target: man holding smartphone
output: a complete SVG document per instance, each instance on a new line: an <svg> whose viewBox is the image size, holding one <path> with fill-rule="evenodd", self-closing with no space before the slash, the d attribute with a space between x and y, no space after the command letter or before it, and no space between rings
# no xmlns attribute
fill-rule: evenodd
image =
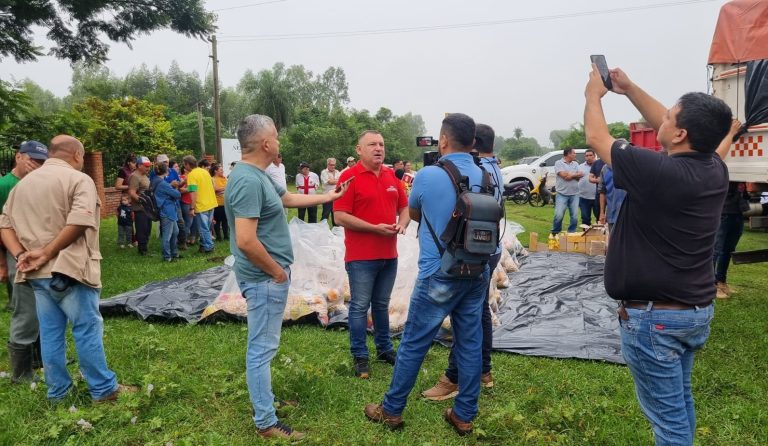
<svg viewBox="0 0 768 446"><path fill-rule="evenodd" d="M342 183L353 177L354 181L349 185L349 193L334 203L334 220L336 224L345 228L345 265L349 278L351 298L349 309L350 348L354 362L354 372L356 376L365 379L369 377L368 349L366 344L369 308L371 309L378 360L394 365L396 356L389 332L389 302L397 271L397 234L404 234L410 220L408 212L408 201L402 182L396 178L393 170L383 165L385 154L384 140L380 132L368 129L360 135L356 148L360 161L354 166L342 172L338 181Z"/></svg>
<svg viewBox="0 0 768 446"><path fill-rule="evenodd" d="M623 355L632 374L641 409L652 424L657 445L692 445L696 426L696 420L691 389L691 374L695 352L704 345L709 335L715 295L715 286L712 262L715 236L728 186L728 170L715 151L728 132L731 122L731 110L723 101L702 93L687 93L672 108L667 109L630 80L621 69L610 70L613 92L627 96L647 121L658 133L658 139L667 153L659 153L635 147L622 140L616 140L609 134L600 99L608 92L597 66L593 66L585 92L586 100L584 121L587 142L612 169L614 185L628 192L614 226L605 263L605 288L609 295L621 303L618 309Z"/></svg>

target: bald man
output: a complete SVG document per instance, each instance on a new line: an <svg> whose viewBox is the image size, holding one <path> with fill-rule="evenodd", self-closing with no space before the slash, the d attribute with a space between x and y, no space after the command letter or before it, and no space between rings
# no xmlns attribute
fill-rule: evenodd
<svg viewBox="0 0 768 446"><path fill-rule="evenodd" d="M38 169L30 173L11 191L0 219L0 234L6 248L17 261L16 282L28 281L34 290L40 331L42 356L49 401L63 400L74 386L66 366L66 326L71 322L80 369L88 385L91 396L95 402L114 401L119 392L137 390L118 384L116 374L107 367L103 344L103 321L98 309L99 296L101 287L99 242L100 204L93 180L82 172L85 151L81 142L71 136L62 135L54 137L49 146L49 159ZM24 205L35 202L35 206Z"/></svg>

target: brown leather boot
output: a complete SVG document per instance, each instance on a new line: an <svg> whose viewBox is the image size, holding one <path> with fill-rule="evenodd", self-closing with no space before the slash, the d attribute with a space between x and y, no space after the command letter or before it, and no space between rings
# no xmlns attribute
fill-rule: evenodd
<svg viewBox="0 0 768 446"><path fill-rule="evenodd" d="M454 429L460 436L463 436L471 434L473 430L473 422L466 422L462 421L454 415L452 408L447 408L443 414L445 419Z"/></svg>
<svg viewBox="0 0 768 446"><path fill-rule="evenodd" d="M421 395L426 399L433 401L441 401L455 397L458 393L458 385L450 381L450 379L444 374L440 376L440 377L437 383L431 388L422 392Z"/></svg>
<svg viewBox="0 0 768 446"><path fill-rule="evenodd" d="M119 394L124 393L135 393L140 389L136 386L132 386L128 385L118 384L118 388L113 392L109 395L105 397L98 400L94 400L94 403L98 404L103 403L113 402L117 400Z"/></svg>
<svg viewBox="0 0 768 446"><path fill-rule="evenodd" d="M367 404L364 409L365 416L370 420L374 422L383 424L393 430L399 430L404 428L404 421L402 420L402 416L396 416L387 414L384 410L381 404Z"/></svg>

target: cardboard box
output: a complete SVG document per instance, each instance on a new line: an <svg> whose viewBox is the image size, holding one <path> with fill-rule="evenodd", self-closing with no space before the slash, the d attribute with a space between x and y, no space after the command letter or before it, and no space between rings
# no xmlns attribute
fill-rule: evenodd
<svg viewBox="0 0 768 446"><path fill-rule="evenodd" d="M606 254L606 245L605 241L600 241L592 240L587 245L587 249L586 254L591 256L604 255Z"/></svg>

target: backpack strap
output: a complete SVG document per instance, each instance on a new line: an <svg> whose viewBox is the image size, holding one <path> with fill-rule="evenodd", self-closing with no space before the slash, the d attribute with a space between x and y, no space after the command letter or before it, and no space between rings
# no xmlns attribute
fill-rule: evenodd
<svg viewBox="0 0 768 446"><path fill-rule="evenodd" d="M441 257L444 253L445 249L441 244L434 230L425 215L422 215L424 220L426 223L429 231L437 248L440 255Z"/></svg>
<svg viewBox="0 0 768 446"><path fill-rule="evenodd" d="M448 160L441 160L437 162L437 166L443 169L448 175L455 187L457 195L461 194L460 193L469 189L469 182L468 177L462 175L458 169L452 161Z"/></svg>

